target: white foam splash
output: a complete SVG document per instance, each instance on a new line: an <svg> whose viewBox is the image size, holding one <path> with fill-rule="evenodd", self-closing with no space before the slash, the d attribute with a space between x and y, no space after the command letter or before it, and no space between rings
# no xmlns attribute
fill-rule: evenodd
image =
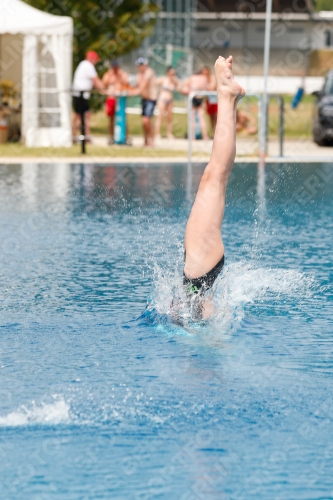
<svg viewBox="0 0 333 500"><path fill-rule="evenodd" d="M238 262L229 265L223 278L218 280L214 300L215 308L216 312L214 322L222 322L232 328L237 326L242 320L245 314L244 307L248 305L266 304L271 309L280 311L284 308L287 312L290 304L299 304L306 298L312 297L315 281L312 277L296 271L278 268L266 268L262 267L258 268L255 262L246 263L242 262Z"/></svg>
<svg viewBox="0 0 333 500"><path fill-rule="evenodd" d="M57 424L69 422L70 417L69 413L70 407L63 398L59 398L55 396L55 401L49 404L43 403L38 405L34 402L28 407L23 405L17 410L0 417L0 427L14 427L38 424Z"/></svg>
<svg viewBox="0 0 333 500"><path fill-rule="evenodd" d="M258 268L252 263L245 263L241 262L229 265L225 278L225 285L228 291L228 304L235 307L240 304L251 303L266 298L268 293L273 294L277 298L282 296L297 297L301 291L303 296L309 296L314 282L313 278L302 273L293 270L265 268Z"/></svg>
<svg viewBox="0 0 333 500"><path fill-rule="evenodd" d="M240 262L227 265L222 276L218 278L215 286L214 299L215 313L213 319L213 323L225 326L225 330L237 325L244 317L244 306L251 304L260 304L264 302L270 307L275 307L279 308L292 302L299 302L305 298L310 297L313 292L314 282L313 278L302 273L292 270L258 267L257 262ZM173 313L170 303L174 297L182 297L184 293L181 276L174 271L169 273L158 268L155 270L154 289L150 306L159 314L168 316L171 320ZM189 317L189 311L185 308L178 309L184 324L188 323Z"/></svg>

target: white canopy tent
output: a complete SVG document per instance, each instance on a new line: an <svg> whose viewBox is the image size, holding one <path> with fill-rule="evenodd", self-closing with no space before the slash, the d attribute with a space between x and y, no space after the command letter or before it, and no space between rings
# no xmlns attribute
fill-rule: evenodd
<svg viewBox="0 0 333 500"><path fill-rule="evenodd" d="M30 6L20 0L0 0L0 80L7 79L12 80L17 87L21 88L22 98L22 125L21 129L23 142L29 147L71 146L71 103L72 51L73 23L71 18L52 15L41 11Z"/></svg>

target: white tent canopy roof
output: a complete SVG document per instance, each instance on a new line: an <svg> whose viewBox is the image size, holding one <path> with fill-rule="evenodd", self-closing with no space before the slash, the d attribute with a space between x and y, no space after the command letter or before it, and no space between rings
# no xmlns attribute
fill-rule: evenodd
<svg viewBox="0 0 333 500"><path fill-rule="evenodd" d="M44 34L65 34L72 33L73 29L73 23L70 17L55 16L41 11L31 6L20 0L0 0L0 34L31 34L35 35Z"/></svg>

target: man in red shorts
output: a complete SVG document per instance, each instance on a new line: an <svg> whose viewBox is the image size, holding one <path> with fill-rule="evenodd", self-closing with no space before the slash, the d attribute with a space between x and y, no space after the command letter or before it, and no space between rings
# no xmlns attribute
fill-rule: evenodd
<svg viewBox="0 0 333 500"><path fill-rule="evenodd" d="M109 131L110 133L109 144L114 144L114 127L115 123L116 103L117 105L116 97L116 93L126 89L128 86L128 76L126 72L121 69L117 60L112 60L110 63L110 68L104 75L102 79L104 85L107 90L107 98L105 104L105 109L106 113L109 118Z"/></svg>
<svg viewBox="0 0 333 500"><path fill-rule="evenodd" d="M206 110L209 117L212 131L212 136L214 137L215 130L217 121L218 105L217 100L217 96L207 96L206 105ZM208 80L208 85L207 90L213 91L216 90L216 84L215 77L213 76L209 67L205 66L202 70L202 74L206 76Z"/></svg>

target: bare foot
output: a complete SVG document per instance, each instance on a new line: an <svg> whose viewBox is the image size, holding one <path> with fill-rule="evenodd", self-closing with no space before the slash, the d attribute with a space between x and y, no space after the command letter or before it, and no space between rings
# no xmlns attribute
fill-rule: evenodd
<svg viewBox="0 0 333 500"><path fill-rule="evenodd" d="M150 148L154 148L154 139L152 138L148 138L145 142L144 147Z"/></svg>
<svg viewBox="0 0 333 500"><path fill-rule="evenodd" d="M232 56L230 56L226 59L221 56L216 60L215 66L215 72L217 87L218 94L221 93L225 94L227 93L232 96L236 99L239 99L245 95L245 90L234 80L232 72Z"/></svg>

